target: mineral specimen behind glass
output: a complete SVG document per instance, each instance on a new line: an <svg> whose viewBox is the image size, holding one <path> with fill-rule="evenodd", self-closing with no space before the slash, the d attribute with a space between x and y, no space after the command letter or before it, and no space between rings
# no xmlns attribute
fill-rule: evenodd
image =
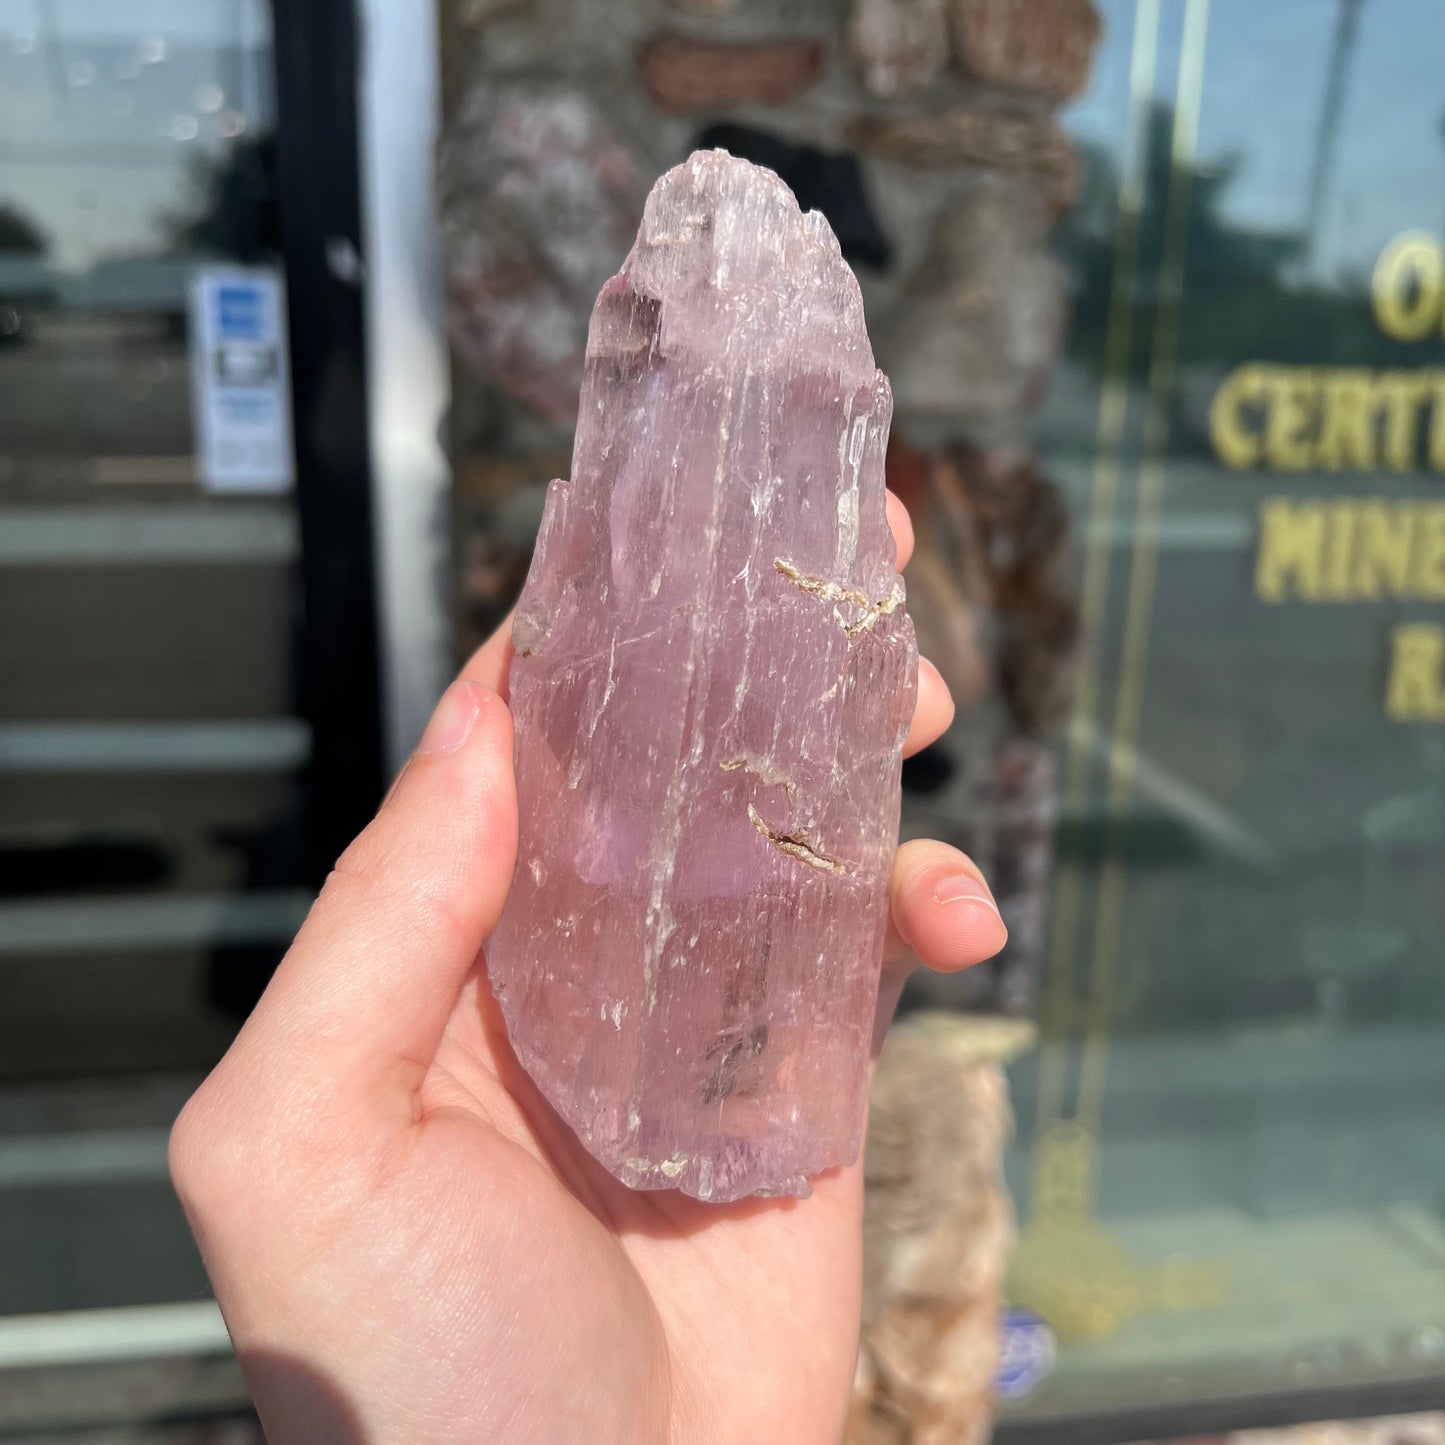
<svg viewBox="0 0 1445 1445"><path fill-rule="evenodd" d="M802 212L776 175L720 151L700 152L655 184L632 254L600 294L591 324L571 481L554 481L515 625L511 687L521 819L520 857L507 907L486 954L517 1057L590 1152L624 1183L726 1202L750 1194L808 1194L810 1175L857 1157L899 802L900 751L915 702L916 652L885 514L884 457L891 407L888 380L875 368L858 288L823 217Z"/></svg>

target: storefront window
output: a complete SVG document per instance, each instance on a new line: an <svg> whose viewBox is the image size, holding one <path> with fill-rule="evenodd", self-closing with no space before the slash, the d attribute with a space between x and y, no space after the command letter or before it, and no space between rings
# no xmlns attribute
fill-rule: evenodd
<svg viewBox="0 0 1445 1445"><path fill-rule="evenodd" d="M1435 1375L1445 1371L1445 910L1445 690L1442 219L1445 215L1445 89L1438 15L1415 0L1109 6L1092 87L1065 118L1084 165L1083 201L1058 238L1078 289L1069 348L1036 427L1043 463L1068 495L1080 559L1084 636L1071 719L1060 750L1061 816L1039 995L1040 1048L1012 1071L1019 1132L1009 1171L1024 1223L1009 1282L1013 1299L1049 1320L1062 1341L1055 1372L1015 1409L1040 1414Z"/></svg>

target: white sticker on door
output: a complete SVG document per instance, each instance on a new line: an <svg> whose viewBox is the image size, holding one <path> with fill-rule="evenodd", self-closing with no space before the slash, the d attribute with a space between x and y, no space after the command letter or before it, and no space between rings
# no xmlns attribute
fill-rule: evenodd
<svg viewBox="0 0 1445 1445"><path fill-rule="evenodd" d="M294 469L284 286L279 273L271 268L201 267L193 274L190 295L190 336L199 476L203 487L212 492L232 494L286 492L294 483Z"/></svg>

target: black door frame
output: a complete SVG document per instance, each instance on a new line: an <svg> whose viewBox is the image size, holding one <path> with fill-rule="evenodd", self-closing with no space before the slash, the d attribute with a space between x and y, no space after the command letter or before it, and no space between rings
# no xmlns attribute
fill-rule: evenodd
<svg viewBox="0 0 1445 1445"><path fill-rule="evenodd" d="M340 852L370 818L384 789L381 656L371 457L369 443L358 91L361 57L360 20L353 0L272 0L277 96L277 185L290 332L303 614L298 620L298 703L313 732L307 784L307 867L312 883L319 884Z"/></svg>

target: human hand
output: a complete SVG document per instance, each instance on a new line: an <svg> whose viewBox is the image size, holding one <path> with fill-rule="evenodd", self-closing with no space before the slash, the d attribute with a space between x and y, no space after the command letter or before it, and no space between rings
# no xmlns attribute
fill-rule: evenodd
<svg viewBox="0 0 1445 1445"><path fill-rule="evenodd" d="M708 1205L672 1192L634 1193L597 1166L542 1099L511 1052L485 972L482 943L501 914L518 842L511 722L504 699L510 646L500 633L481 649L442 700L422 742L372 823L341 858L271 985L228 1054L184 1110L172 1136L171 1169L272 1445L503 1445L811 1445L840 1439L855 1362L860 1309L862 1161L817 1178L811 1198ZM892 927L880 995L879 1042L915 953L929 967L953 971L993 955L1006 935L985 883L969 860L940 842L911 842L899 849L891 882ZM953 708L938 672L923 663L909 753L937 738ZM913 545L906 512L889 498L901 568Z"/></svg>

